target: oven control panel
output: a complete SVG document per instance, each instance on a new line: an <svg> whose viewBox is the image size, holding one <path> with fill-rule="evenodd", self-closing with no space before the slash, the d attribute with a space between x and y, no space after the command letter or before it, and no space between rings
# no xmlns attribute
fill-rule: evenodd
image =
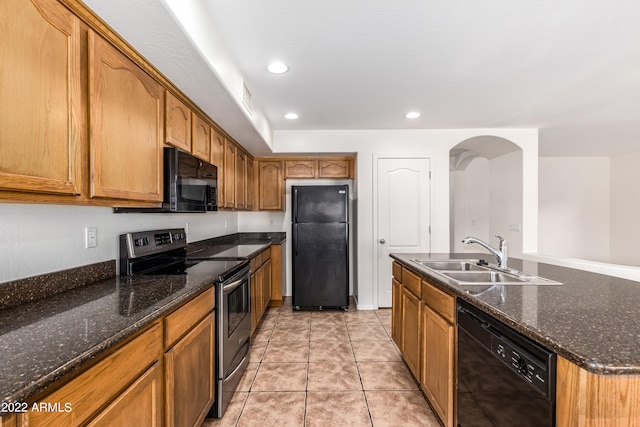
<svg viewBox="0 0 640 427"><path fill-rule="evenodd" d="M129 259L137 258L148 255L171 251L175 249L186 248L187 244L187 235L183 228L173 229L128 233L120 236L122 241L126 242L126 250Z"/></svg>

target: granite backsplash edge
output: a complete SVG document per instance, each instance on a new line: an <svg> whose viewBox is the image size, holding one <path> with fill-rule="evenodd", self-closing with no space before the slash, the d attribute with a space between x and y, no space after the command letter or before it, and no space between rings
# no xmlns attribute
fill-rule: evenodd
<svg viewBox="0 0 640 427"><path fill-rule="evenodd" d="M110 260L101 262L25 278L3 283L0 283L0 310L6 309L52 296L59 293L82 286L102 280L112 278L116 276L116 260Z"/></svg>

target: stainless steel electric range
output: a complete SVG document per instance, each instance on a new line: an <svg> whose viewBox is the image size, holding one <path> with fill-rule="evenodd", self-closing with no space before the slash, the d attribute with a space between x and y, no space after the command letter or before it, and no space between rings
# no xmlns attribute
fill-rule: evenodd
<svg viewBox="0 0 640 427"><path fill-rule="evenodd" d="M231 399L248 364L251 332L249 265L248 260L239 260L189 259L186 254L187 243L185 230L180 228L129 233L120 236L120 275L185 275L192 274L212 276L216 290L216 363L216 399L209 413L210 417L222 417Z"/></svg>

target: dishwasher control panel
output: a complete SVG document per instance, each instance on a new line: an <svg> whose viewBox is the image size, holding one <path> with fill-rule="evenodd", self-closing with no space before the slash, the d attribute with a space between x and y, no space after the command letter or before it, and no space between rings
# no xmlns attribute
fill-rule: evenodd
<svg viewBox="0 0 640 427"><path fill-rule="evenodd" d="M495 356L506 364L521 377L532 385L541 392L546 394L548 387L548 373L542 361L531 355L521 348L517 347L512 343L502 337L492 335L491 340L491 349Z"/></svg>

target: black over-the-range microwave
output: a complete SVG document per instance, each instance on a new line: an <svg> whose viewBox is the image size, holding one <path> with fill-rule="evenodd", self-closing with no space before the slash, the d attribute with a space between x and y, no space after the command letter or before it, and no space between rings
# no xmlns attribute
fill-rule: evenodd
<svg viewBox="0 0 640 427"><path fill-rule="evenodd" d="M163 178L164 196L162 207L153 208L119 207L114 207L113 211L117 213L125 213L136 212L145 213L198 212L217 211L217 167L198 158L188 153L172 147L164 147L164 162Z"/></svg>

